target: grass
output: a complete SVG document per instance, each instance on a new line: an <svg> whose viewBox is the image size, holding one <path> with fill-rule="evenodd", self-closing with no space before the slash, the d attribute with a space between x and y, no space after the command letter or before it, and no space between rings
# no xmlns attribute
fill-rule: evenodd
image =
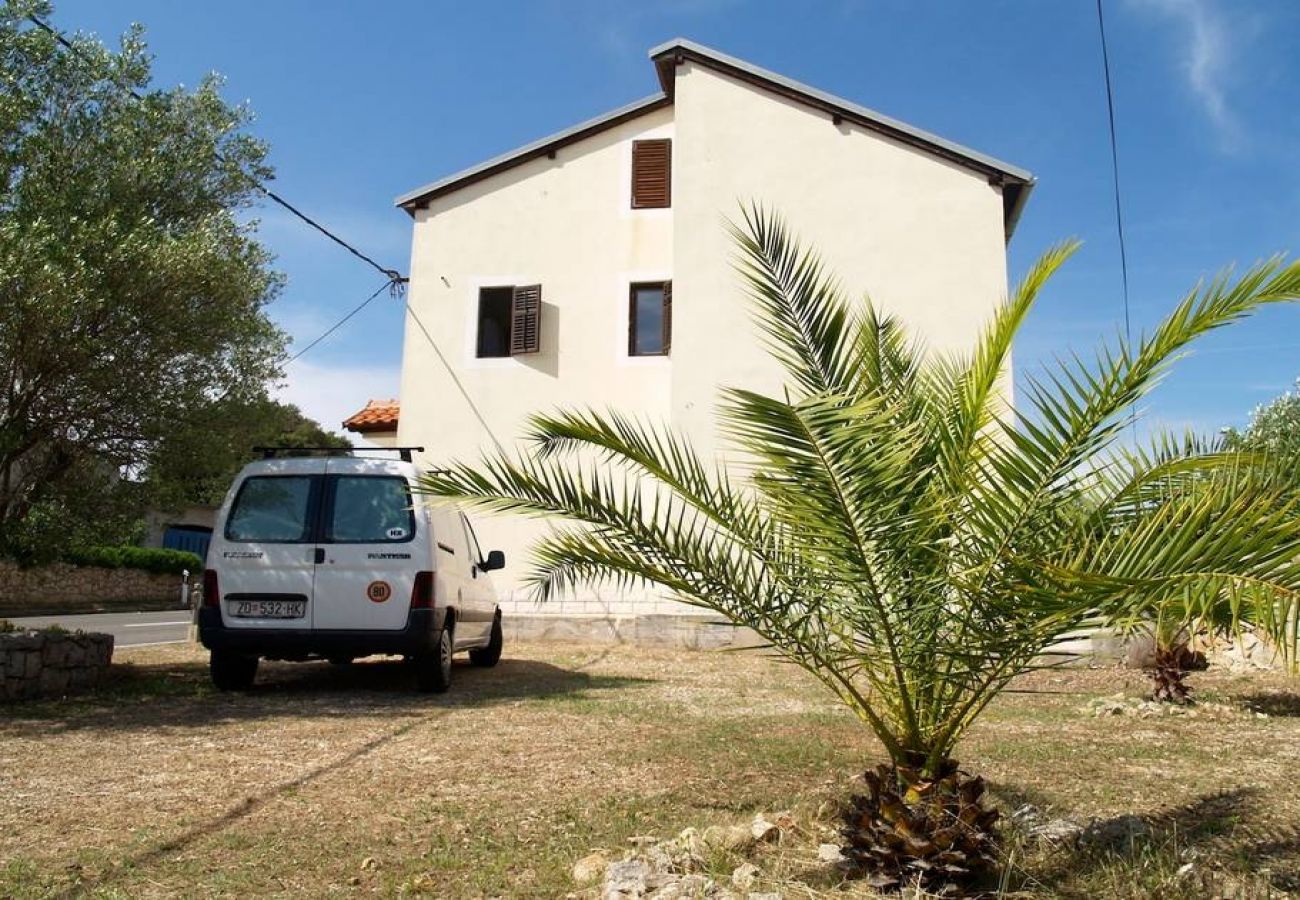
<svg viewBox="0 0 1300 900"><path fill-rule="evenodd" d="M440 697L412 694L401 666L371 661L340 669L326 664L265 664L253 694L221 695L209 688L202 651L183 645L118 651L112 680L93 695L0 708L0 897L281 896L387 895L555 897L578 891L569 879L573 862L598 848L619 855L632 837L747 822L756 812L792 811L799 826L778 846L751 851L765 883L788 896L868 896L816 862L816 844L832 839L832 807L879 750L862 727L796 670L757 655L561 645L513 645L495 671L458 666L451 694ZM1300 791L1300 704L1290 683L1277 676L1197 675L1197 687L1229 709L1212 717L1096 717L1083 710L1090 698L1146 689L1138 673L1077 670L1034 674L997 702L963 747L964 767L985 774L1005 810L1031 801L1052 815L1109 820L1135 815L1143 828L1117 845L1051 850L1010 832L1007 895L1020 897L1285 897L1300 889ZM710 860L711 873L724 883L743 856L719 851Z"/></svg>

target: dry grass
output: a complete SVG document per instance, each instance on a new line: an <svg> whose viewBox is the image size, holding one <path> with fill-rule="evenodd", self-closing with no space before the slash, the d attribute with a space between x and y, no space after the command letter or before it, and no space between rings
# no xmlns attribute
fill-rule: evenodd
<svg viewBox="0 0 1300 900"><path fill-rule="evenodd" d="M209 688L202 651L186 646L119 651L116 679L96 696L0 708L0 896L327 895L425 893L443 897L565 895L573 861L598 847L620 852L629 837L746 821L754 812L793 809L803 830L755 857L770 881L791 896L854 895L814 862L826 805L879 750L861 727L796 670L756 655L554 645L514 645L495 671L458 666L452 693L438 698L410 693L404 670L388 663L265 665L252 695L220 695ZM1144 690L1141 675L1119 671L1065 671L1033 675L995 705L964 746L964 767L986 774L1007 809L1029 801L1054 814L1081 818L1138 815L1153 826L1152 835L1106 851L1014 850L1007 889L1019 896L1195 897L1226 887L1232 896L1284 896L1300 884L1300 697L1278 676L1200 675L1200 694L1223 705L1196 717L1096 717L1080 712L1091 697ZM721 856L710 863L722 878L740 858Z"/></svg>

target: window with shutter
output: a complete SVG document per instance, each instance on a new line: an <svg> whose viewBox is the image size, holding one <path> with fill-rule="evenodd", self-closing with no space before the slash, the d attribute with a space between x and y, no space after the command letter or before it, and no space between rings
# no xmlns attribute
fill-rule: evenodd
<svg viewBox="0 0 1300 900"><path fill-rule="evenodd" d="M671 343L671 282L656 282L652 283L638 283L630 285L629 306L629 338L628 353L632 356L668 355Z"/></svg>
<svg viewBox="0 0 1300 900"><path fill-rule="evenodd" d="M540 350L540 327L541 289L540 285L514 287L511 314L510 339L510 356L535 353Z"/></svg>
<svg viewBox="0 0 1300 900"><path fill-rule="evenodd" d="M671 206L671 139L635 140L632 147L632 169L631 208L665 208Z"/></svg>

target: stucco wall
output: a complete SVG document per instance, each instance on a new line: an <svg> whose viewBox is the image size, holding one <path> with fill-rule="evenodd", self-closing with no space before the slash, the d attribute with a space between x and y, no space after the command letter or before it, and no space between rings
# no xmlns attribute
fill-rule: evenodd
<svg viewBox="0 0 1300 900"><path fill-rule="evenodd" d="M1001 193L983 176L788 101L689 63L678 69L675 104L559 150L556 159L536 159L442 197L417 214L413 237L411 301L500 440L513 442L530 414L563 406L612 407L678 428L706 454L719 448L713 409L720 384L778 391L781 375L755 337L749 309L730 261L733 250L722 219L738 216L738 200L756 199L778 210L856 294L865 291L914 326L936 350L965 348L1007 287ZM422 464L475 456L491 441L420 332L408 319L404 349L399 443L427 447ZM480 286L534 284L543 285L542 352L531 357L475 359L476 311ZM626 353L628 284L658 278L674 281L672 358L629 358ZM629 200L631 142L639 137L673 137L673 208L632 211ZM509 566L493 578L512 609L537 524L481 515L476 521L483 549L504 549ZM651 592L630 597L596 590L547 611L612 615L690 610Z"/></svg>
<svg viewBox="0 0 1300 900"><path fill-rule="evenodd" d="M519 437L529 415L567 405L616 407L666 419L670 408L671 370L667 358L627 358L628 284L672 277L673 221L672 210L631 210L629 193L632 140L673 136L671 109L661 109L559 150L555 160L542 157L433 201L428 209L416 213L409 292L412 306L459 374L462 384L484 414L493 433L508 444ZM418 328L408 319L404 346L399 444L427 447L421 463L475 456L492 442ZM511 358L476 359L477 298L481 287L542 284L541 353ZM541 527L534 522L477 516L475 525L484 550L505 549L509 567L493 577L509 607L525 565L525 550ZM599 612L616 599L593 592L565 605L565 611ZM653 596L641 597L641 608L657 609Z"/></svg>
<svg viewBox="0 0 1300 900"><path fill-rule="evenodd" d="M677 236L674 279L673 420L699 448L718 447L712 403L717 385L736 385L767 392L779 392L781 373L757 339L739 278L726 262L734 247L722 224L723 216L739 222L741 202L756 201L781 213L804 244L815 247L851 296L870 295L874 303L902 317L936 351L965 349L1006 290L1002 195L984 176L846 122L836 126L828 115L689 62L678 67L676 76L675 209Z"/></svg>

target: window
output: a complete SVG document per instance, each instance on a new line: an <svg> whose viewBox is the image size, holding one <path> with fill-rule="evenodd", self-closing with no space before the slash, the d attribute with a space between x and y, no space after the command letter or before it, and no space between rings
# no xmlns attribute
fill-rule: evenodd
<svg viewBox="0 0 1300 900"><path fill-rule="evenodd" d="M314 522L314 476L255 476L245 480L232 506L225 529L225 538L232 541L253 542L302 543L310 540Z"/></svg>
<svg viewBox="0 0 1300 900"><path fill-rule="evenodd" d="M333 492L328 512L325 542L340 543L398 543L413 540L415 528L411 496L405 480L400 477L378 476L340 476L331 476L333 483Z"/></svg>
<svg viewBox="0 0 1300 900"><path fill-rule="evenodd" d="M540 340L541 285L481 287L479 295L477 345L476 355L480 358L505 357L540 352Z"/></svg>
<svg viewBox="0 0 1300 900"><path fill-rule="evenodd" d="M671 345L672 303L671 282L632 284L630 288L629 313L629 356L668 355Z"/></svg>
<svg viewBox="0 0 1300 900"><path fill-rule="evenodd" d="M665 208L671 206L671 153L672 141L667 139L633 141L632 150L632 170L631 205L633 209L650 208Z"/></svg>

